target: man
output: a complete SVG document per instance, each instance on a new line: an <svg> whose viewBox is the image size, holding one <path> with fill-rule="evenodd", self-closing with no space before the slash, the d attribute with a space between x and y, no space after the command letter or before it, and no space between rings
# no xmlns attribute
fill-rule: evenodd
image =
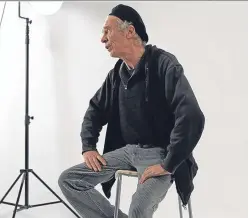
<svg viewBox="0 0 249 218"><path fill-rule="evenodd" d="M181 65L173 55L155 46L145 45L148 41L148 37L145 26L139 14L133 8L123 5L117 5L111 12L104 23L102 41L112 57L119 58L115 66L108 74L103 84L90 101L89 107L85 114L81 133L84 162L63 172L59 179L60 188L67 199L83 218L112 218L114 214L114 208L105 197L93 188L98 184L102 184L105 195L109 198L114 179L115 172L120 169L127 170L137 170L139 177L137 189L133 196L128 216L121 211L119 213L119 218L151 218L174 181L184 205L186 205L193 188L192 180L196 173L197 167L192 152L201 136L204 126L204 116L199 107L193 92L185 76ZM105 124L108 124L103 155L99 154L96 147L100 131Z"/></svg>

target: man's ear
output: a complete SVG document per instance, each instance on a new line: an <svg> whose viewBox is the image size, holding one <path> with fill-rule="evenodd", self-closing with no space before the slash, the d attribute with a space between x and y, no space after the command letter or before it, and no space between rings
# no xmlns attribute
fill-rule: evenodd
<svg viewBox="0 0 249 218"><path fill-rule="evenodd" d="M129 39L134 37L136 33L135 31L135 27L133 25L129 25L127 29L127 38Z"/></svg>

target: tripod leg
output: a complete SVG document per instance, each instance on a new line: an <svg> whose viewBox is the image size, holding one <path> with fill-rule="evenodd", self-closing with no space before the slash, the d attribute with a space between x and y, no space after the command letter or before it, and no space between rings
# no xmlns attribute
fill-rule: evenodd
<svg viewBox="0 0 249 218"><path fill-rule="evenodd" d="M13 183L9 189L3 197L0 202L0 204L1 204L9 193L12 189L23 173L24 172L21 172Z"/></svg>
<svg viewBox="0 0 249 218"><path fill-rule="evenodd" d="M32 172L37 179L47 188L49 189L49 191L53 193L61 202L62 203L77 217L80 218L80 216L74 211L60 198L47 184L33 171Z"/></svg>
<svg viewBox="0 0 249 218"><path fill-rule="evenodd" d="M25 178L26 178L25 175L27 173L24 173L23 176L19 191L16 203L15 208L13 212L13 214L12 218L14 218L16 214L17 210L17 208L20 198L23 186Z"/></svg>

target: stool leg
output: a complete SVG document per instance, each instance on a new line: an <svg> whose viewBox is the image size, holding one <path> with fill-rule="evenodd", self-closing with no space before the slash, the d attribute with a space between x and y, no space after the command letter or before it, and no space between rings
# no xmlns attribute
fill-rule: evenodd
<svg viewBox="0 0 249 218"><path fill-rule="evenodd" d="M114 218L118 218L118 214L120 203L121 187L122 179L122 175L118 175L117 183L116 192L115 208L114 213Z"/></svg>
<svg viewBox="0 0 249 218"><path fill-rule="evenodd" d="M181 203L181 199L179 195L178 196L179 208L180 218L183 218L182 207Z"/></svg>
<svg viewBox="0 0 249 218"><path fill-rule="evenodd" d="M193 218L192 209L191 203L191 199L189 199L188 204L189 218Z"/></svg>

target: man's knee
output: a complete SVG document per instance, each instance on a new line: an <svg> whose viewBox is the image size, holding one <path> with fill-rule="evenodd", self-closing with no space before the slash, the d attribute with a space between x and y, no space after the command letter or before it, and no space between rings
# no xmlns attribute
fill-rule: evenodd
<svg viewBox="0 0 249 218"><path fill-rule="evenodd" d="M70 190L83 191L88 190L94 187L92 183L89 181L93 180L91 179L88 170L83 167L82 168L76 167L72 167L62 172L58 180L59 187L63 190L68 189L66 190Z"/></svg>
<svg viewBox="0 0 249 218"><path fill-rule="evenodd" d="M63 171L59 177L58 180L58 184L61 189L63 188L66 182L69 178L70 178L69 173L70 175L69 170L68 168L67 170Z"/></svg>

